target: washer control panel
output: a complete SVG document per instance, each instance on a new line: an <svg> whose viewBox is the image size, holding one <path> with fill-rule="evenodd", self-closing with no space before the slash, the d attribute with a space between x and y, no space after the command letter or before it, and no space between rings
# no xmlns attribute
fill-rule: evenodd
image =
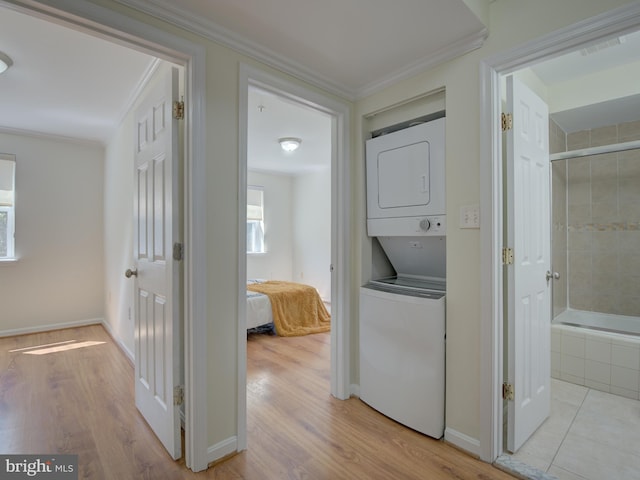
<svg viewBox="0 0 640 480"><path fill-rule="evenodd" d="M427 232L431 234L443 235L445 232L445 224L444 217L436 216L432 216L428 217L424 217L420 219L418 224L420 232Z"/></svg>
<svg viewBox="0 0 640 480"><path fill-rule="evenodd" d="M436 215L434 216L404 217L397 217L382 219L368 219L367 224L368 232L369 236L402 236L406 237L415 236L446 236L446 215Z"/></svg>

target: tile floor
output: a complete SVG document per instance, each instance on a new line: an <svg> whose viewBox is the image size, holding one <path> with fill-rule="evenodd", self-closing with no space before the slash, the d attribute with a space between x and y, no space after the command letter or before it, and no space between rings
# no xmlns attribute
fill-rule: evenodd
<svg viewBox="0 0 640 480"><path fill-rule="evenodd" d="M597 480L610 479L623 480L640 479L640 401L626 398L558 380L552 378L551 383L552 400L550 417L529 440L512 458L552 475L562 480Z"/></svg>

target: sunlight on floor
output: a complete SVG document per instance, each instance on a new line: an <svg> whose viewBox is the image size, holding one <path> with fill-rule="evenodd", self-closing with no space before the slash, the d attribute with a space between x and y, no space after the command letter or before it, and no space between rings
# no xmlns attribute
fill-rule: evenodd
<svg viewBox="0 0 640 480"><path fill-rule="evenodd" d="M23 348L19 349L11 350L10 353L21 352L32 355L41 355L83 348L103 344L107 342L101 341L85 341L76 343L76 340L70 340L68 341L49 344Z"/></svg>

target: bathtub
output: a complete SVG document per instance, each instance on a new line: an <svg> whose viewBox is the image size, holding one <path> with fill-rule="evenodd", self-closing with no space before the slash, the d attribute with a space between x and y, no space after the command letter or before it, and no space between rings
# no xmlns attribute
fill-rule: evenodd
<svg viewBox="0 0 640 480"><path fill-rule="evenodd" d="M596 313L568 309L554 319L551 328L551 369L552 377L591 388L635 399L640 399L640 318Z"/></svg>
<svg viewBox="0 0 640 480"><path fill-rule="evenodd" d="M640 336L640 317L635 317L609 314L594 312L567 309L556 317L553 321L553 324L560 324L586 328L613 333Z"/></svg>

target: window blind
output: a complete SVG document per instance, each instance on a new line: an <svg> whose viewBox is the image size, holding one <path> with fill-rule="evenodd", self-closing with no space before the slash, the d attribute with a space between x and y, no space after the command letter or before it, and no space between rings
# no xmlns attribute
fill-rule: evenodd
<svg viewBox="0 0 640 480"><path fill-rule="evenodd" d="M7 206L12 207L14 204L14 190L15 168L15 160L5 158L9 155L3 155L4 158L0 157L0 206Z"/></svg>

